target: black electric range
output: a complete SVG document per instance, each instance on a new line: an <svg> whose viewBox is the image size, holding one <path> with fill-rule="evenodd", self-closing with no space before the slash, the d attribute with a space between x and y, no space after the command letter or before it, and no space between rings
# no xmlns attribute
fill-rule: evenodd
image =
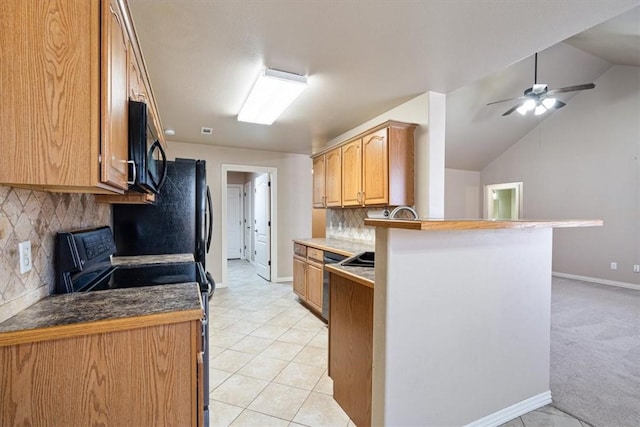
<svg viewBox="0 0 640 427"><path fill-rule="evenodd" d="M139 263L113 263L112 256L117 252L112 232L108 226L92 229L57 233L55 243L55 255L56 293L86 292L120 288L164 285L191 282L199 283L205 317L202 322L202 329L204 369L204 390L209 390L209 352L208 339L209 299L213 293L215 286L214 282L199 262L195 262L191 256L190 261L170 262L149 262L154 256L143 257ZM205 397L204 418L204 426L208 425L208 405Z"/></svg>

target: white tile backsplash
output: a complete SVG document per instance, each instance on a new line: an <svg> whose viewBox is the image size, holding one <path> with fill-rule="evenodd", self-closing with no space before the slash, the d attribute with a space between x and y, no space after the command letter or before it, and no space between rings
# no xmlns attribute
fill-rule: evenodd
<svg viewBox="0 0 640 427"><path fill-rule="evenodd" d="M328 238L347 239L368 242L375 242L375 228L367 226L364 223L368 209L364 208L351 208L349 209L327 209L326 228L326 235Z"/></svg>
<svg viewBox="0 0 640 427"><path fill-rule="evenodd" d="M54 235L59 231L106 225L111 223L111 205L96 203L93 195L52 193L28 190L0 185L0 323L53 292L55 282L53 261L54 253ZM18 243L26 240L31 240L33 268L30 272L21 275L19 271L18 256Z"/></svg>

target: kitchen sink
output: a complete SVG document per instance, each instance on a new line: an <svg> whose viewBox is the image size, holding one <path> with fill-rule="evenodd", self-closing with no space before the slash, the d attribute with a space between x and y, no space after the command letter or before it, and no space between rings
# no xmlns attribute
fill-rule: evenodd
<svg viewBox="0 0 640 427"><path fill-rule="evenodd" d="M366 251L353 256L341 262L340 265L345 266L372 267L376 266L375 265L375 252L371 251Z"/></svg>

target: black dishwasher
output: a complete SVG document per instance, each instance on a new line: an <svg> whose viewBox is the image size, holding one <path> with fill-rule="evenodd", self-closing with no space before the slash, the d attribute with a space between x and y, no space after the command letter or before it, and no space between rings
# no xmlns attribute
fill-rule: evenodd
<svg viewBox="0 0 640 427"><path fill-rule="evenodd" d="M330 298L329 294L330 290L329 281L329 273L325 268L323 275L323 295L322 314L322 318L328 322L329 320L329 310ZM324 251L324 264L332 264L340 262L348 258L345 256L330 252Z"/></svg>

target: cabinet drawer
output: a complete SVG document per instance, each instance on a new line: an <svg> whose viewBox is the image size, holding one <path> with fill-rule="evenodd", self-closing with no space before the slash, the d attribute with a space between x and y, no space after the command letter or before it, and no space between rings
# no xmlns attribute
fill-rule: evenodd
<svg viewBox="0 0 640 427"><path fill-rule="evenodd" d="M307 249L307 256L309 260L315 261L319 263L323 263L324 253L323 251L315 248L309 247Z"/></svg>
<svg viewBox="0 0 640 427"><path fill-rule="evenodd" d="M307 247L303 245L298 243L294 243L294 255L296 255L307 258Z"/></svg>

